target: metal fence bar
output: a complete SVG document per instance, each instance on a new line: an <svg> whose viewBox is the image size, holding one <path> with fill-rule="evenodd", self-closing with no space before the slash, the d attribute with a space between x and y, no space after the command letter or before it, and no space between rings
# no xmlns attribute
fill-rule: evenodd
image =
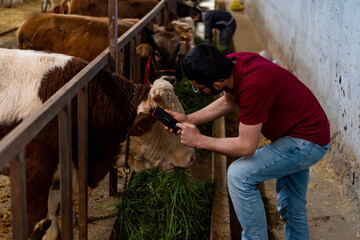
<svg viewBox="0 0 360 240"><path fill-rule="evenodd" d="M143 81L143 79L141 79L141 59L136 53L136 47L135 47L135 51L136 65L137 72L136 79L136 83L142 83ZM142 34L138 33L135 38L135 46L137 46L138 46L138 45L141 41L141 35Z"/></svg>
<svg viewBox="0 0 360 240"><path fill-rule="evenodd" d="M61 202L61 239L66 240L73 239L73 233L72 208L73 204L72 197L72 163L71 134L71 98L69 98L65 107L60 111L58 115L59 135L59 151L60 173L60 180Z"/></svg>
<svg viewBox="0 0 360 240"><path fill-rule="evenodd" d="M136 83L137 68L136 67L136 35L135 37L131 39L130 44L130 79L131 81Z"/></svg>
<svg viewBox="0 0 360 240"><path fill-rule="evenodd" d="M169 6L169 2L168 4L167 2L166 7L163 8L162 15L162 21L163 25L167 26L169 17L168 14L169 16L167 9Z"/></svg>
<svg viewBox="0 0 360 240"><path fill-rule="evenodd" d="M88 237L87 225L88 211L87 201L88 189L87 187L88 183L88 90L87 85L78 93L78 199L79 225L78 240L86 240Z"/></svg>
<svg viewBox="0 0 360 240"><path fill-rule="evenodd" d="M123 60L121 64L120 63L121 67L121 70L120 75L124 76L125 78L126 68L125 70L126 66L124 62L125 60L125 59L127 56L125 51L124 48L121 48L120 52L122 55L122 60Z"/></svg>
<svg viewBox="0 0 360 240"><path fill-rule="evenodd" d="M27 218L25 217L27 212L26 197L26 180L24 147L11 163L10 161L10 171L11 193L12 222L13 239L20 240L27 240Z"/></svg>
<svg viewBox="0 0 360 240"><path fill-rule="evenodd" d="M118 47L117 43L118 31L118 26L117 22L118 16L118 1L116 0L108 0L108 4L109 26L108 32L109 46L109 52L110 50L109 59L109 68L111 72L119 73L118 64L118 50L117 52ZM109 175L109 195L114 197L117 193L117 168L116 170L115 168L110 170Z"/></svg>
<svg viewBox="0 0 360 240"><path fill-rule="evenodd" d="M109 25L108 35L109 43L109 67L111 72L115 72L117 73L119 72L118 65L118 47L117 43L118 33L118 25L117 21L118 17L118 1L116 0L108 0L108 5Z"/></svg>

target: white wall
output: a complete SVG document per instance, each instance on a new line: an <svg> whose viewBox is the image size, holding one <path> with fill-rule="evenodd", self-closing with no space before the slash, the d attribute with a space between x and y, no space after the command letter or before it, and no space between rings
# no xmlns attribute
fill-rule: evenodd
<svg viewBox="0 0 360 240"><path fill-rule="evenodd" d="M321 103L333 127L332 132L334 139L334 134L340 136L344 145L349 148L355 163L360 164L360 0L245 0L246 11L263 39L267 45L267 51L285 67L293 71L314 93ZM354 172L348 169L352 184L359 197L360 195L360 174L355 164L349 164L354 167ZM347 157L343 159L337 159L336 161L345 161ZM337 163L341 167L341 162Z"/></svg>

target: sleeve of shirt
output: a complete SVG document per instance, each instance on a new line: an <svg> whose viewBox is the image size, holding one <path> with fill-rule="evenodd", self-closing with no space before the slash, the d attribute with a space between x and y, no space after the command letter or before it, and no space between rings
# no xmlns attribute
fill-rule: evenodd
<svg viewBox="0 0 360 240"><path fill-rule="evenodd" d="M240 122L249 125L253 125L266 122L269 111L274 101L277 94L271 86L267 85L259 84L254 84L249 86L241 93L240 102Z"/></svg>

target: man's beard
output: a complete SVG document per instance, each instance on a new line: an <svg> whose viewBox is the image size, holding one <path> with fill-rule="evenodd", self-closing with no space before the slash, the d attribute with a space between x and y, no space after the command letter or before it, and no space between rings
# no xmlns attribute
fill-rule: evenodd
<svg viewBox="0 0 360 240"><path fill-rule="evenodd" d="M213 86L209 86L207 87L211 90L210 91L209 93L206 93L206 95L210 95L213 96L217 95L221 93L228 88L224 87L222 89L218 90L216 90Z"/></svg>

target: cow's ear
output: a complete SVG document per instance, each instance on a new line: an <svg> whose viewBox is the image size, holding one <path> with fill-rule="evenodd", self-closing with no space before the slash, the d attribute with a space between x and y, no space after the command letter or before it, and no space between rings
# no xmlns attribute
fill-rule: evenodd
<svg viewBox="0 0 360 240"><path fill-rule="evenodd" d="M141 57L146 57L151 55L153 50L151 45L146 43L142 44L141 44L137 46L136 50L136 54L140 56Z"/></svg>
<svg viewBox="0 0 360 240"><path fill-rule="evenodd" d="M140 112L136 117L132 126L130 129L130 135L133 136L140 136L151 130L151 129L153 122L153 118L150 112L144 113L146 112Z"/></svg>

